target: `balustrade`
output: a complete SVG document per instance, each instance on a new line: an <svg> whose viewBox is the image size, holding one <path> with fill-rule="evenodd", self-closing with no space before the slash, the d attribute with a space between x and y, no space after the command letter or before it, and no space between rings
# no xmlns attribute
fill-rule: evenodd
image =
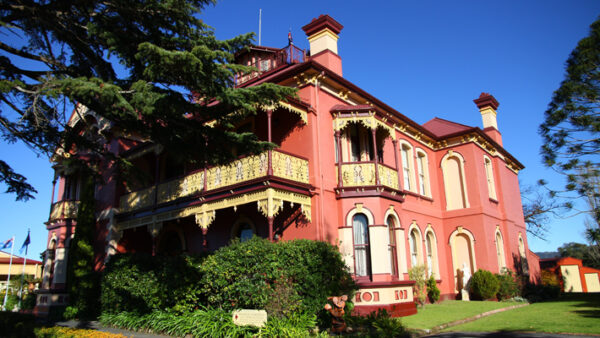
<svg viewBox="0 0 600 338"><path fill-rule="evenodd" d="M77 216L79 206L80 202L78 201L60 201L53 204L51 210L49 220L52 221L60 219L69 218L76 218Z"/></svg>
<svg viewBox="0 0 600 338"><path fill-rule="evenodd" d="M372 186L377 185L376 178L376 167L379 175L380 184L393 189L398 190L398 172L394 169L380 163L366 162L355 162L353 163L345 163L341 164L342 176L342 186L345 187Z"/></svg>
<svg viewBox="0 0 600 338"><path fill-rule="evenodd" d="M248 156L234 161L226 165L217 166L193 173L184 177L160 184L156 187L151 187L123 195L120 199L120 212L127 212L151 206L154 204L154 195L157 190L158 194L156 200L157 204L169 202L183 197L195 195L203 192L230 187L267 176L269 163L268 159L269 153L265 152L258 155ZM273 176L282 178L300 183L309 184L309 177L308 160L278 151L272 151L272 158ZM206 180L206 190L204 186Z"/></svg>

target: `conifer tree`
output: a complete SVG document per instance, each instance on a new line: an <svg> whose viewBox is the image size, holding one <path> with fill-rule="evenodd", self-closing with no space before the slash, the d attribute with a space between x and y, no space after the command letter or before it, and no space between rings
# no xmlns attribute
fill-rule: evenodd
<svg viewBox="0 0 600 338"><path fill-rule="evenodd" d="M252 33L221 41L215 38L213 30L198 17L202 9L213 4L213 0L96 0L74 1L48 0L5 0L0 3L0 128L1 137L10 142L22 141L39 155L67 154L76 147L107 156L98 138L84 137L80 130L76 131L66 122L77 102L113 124L113 128L98 131L106 137L115 132L150 140L165 147L174 157L202 158L211 163L220 163L231 159L229 148L235 148L238 154L257 152L270 146L265 142L260 142L250 133L237 134L233 130L234 123L255 112L260 106L284 99L294 93L294 89L267 84L246 88L235 88L233 80L235 74L249 71L250 67L234 64L234 54L250 45L253 38ZM36 192L24 177L13 171L9 164L0 159L0 180L20 199L30 198ZM206 121L217 121L207 126Z"/></svg>
<svg viewBox="0 0 600 338"><path fill-rule="evenodd" d="M575 192L577 196L583 197L587 206L586 212L594 224L588 231L588 235L599 239L597 235L600 224L600 164L599 160L600 150L600 20L596 20L590 27L590 35L580 41L567 60L565 77L560 86L554 93L548 108L545 113L545 120L538 129L544 140L541 150L545 165L554 169L567 177L567 182L565 187L567 192ZM554 192L556 196L562 195Z"/></svg>

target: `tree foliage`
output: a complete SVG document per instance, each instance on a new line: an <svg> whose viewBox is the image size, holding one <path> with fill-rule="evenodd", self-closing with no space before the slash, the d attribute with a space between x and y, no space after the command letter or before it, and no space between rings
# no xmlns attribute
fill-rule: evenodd
<svg viewBox="0 0 600 338"><path fill-rule="evenodd" d="M545 165L553 168L567 177L566 191L576 192L580 196L585 197L589 208L586 210L596 223L595 229L600 223L600 192L598 188L598 179L600 175L600 163L598 162L600 150L600 19L591 25L589 36L580 41L567 60L565 77L560 86L554 93L548 108L545 113L545 120L538 130L545 141L541 151ZM591 196L593 203L589 203Z"/></svg>
<svg viewBox="0 0 600 338"><path fill-rule="evenodd" d="M533 186L525 186L520 184L521 196L523 210L524 220L527 226L527 232L537 238L544 239L548 231L547 227L551 217L555 217L562 218L562 212L572 209L570 203L564 203L557 200L552 191L548 191L543 185Z"/></svg>
<svg viewBox="0 0 600 338"><path fill-rule="evenodd" d="M252 133L237 134L233 130L234 124L263 106L294 94L294 89L268 84L236 89L233 82L234 74L249 72L251 67L234 64L234 54L250 45L254 36L250 33L222 41L217 40L212 29L198 17L204 7L213 4L214 0L103 0L70 1L50 0L5 0L0 5L0 51L0 135L8 142L22 141L40 155L67 154L77 148L105 155L102 138L87 136L67 122L77 102L118 127L97 131L102 137L110 138L115 133L152 141L165 147L177 157L200 158L212 164L231 160L232 152L223 150L236 148L238 153L257 152L269 147L268 143L258 141ZM20 199L30 198L36 190L2 161L0 180ZM217 121L210 126L206 121Z"/></svg>

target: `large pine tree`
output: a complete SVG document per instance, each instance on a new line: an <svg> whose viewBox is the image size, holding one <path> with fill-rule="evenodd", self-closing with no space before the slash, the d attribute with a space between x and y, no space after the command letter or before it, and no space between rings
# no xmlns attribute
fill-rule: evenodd
<svg viewBox="0 0 600 338"><path fill-rule="evenodd" d="M587 205L587 212L592 222L587 234L590 240L600 246L600 98L600 19L590 25L590 34L580 41L567 60L565 77L560 86L554 93L545 115L545 119L539 130L544 140L541 152L546 165L567 176L566 191L574 192L579 196L584 198Z"/></svg>
<svg viewBox="0 0 600 338"><path fill-rule="evenodd" d="M0 132L6 141L22 141L39 154L50 156L69 152L75 146L103 154L102 144L96 142L99 138L82 137L83 133L68 127L67 120L77 102L118 126L118 133L136 135L164 146L176 157L202 158L214 163L230 160L231 152L222 150L235 147L238 153L257 152L269 146L251 134L238 134L232 131L234 122L256 112L258 106L283 99L294 93L293 89L269 84L246 88L233 88L233 77L236 73L248 71L248 67L234 64L234 54L252 43L252 34L247 34L223 41L216 40L212 29L197 17L203 8L215 2L210 0L95 0L73 1L51 0L3 0L0 4L0 120ZM13 171L9 164L0 159L0 180L20 199L28 199L35 191L24 177ZM217 124L206 125L208 120L216 120Z"/></svg>

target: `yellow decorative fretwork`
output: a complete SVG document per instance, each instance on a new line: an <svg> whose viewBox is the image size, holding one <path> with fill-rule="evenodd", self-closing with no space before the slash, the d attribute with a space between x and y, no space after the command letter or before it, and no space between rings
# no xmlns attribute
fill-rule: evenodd
<svg viewBox="0 0 600 338"><path fill-rule="evenodd" d="M77 216L79 206L80 202L78 201L60 201L55 203L52 207L51 213L49 219L51 221L63 218L76 218Z"/></svg>
<svg viewBox="0 0 600 338"><path fill-rule="evenodd" d="M375 177L375 167L373 163L353 163L351 164L342 164L342 180L343 186L347 187L354 186L368 186L376 184Z"/></svg>
<svg viewBox="0 0 600 338"><path fill-rule="evenodd" d="M146 207L153 205L154 201L154 197L155 191L154 187L150 187L121 196L120 201L120 212L126 212Z"/></svg>
<svg viewBox="0 0 600 338"><path fill-rule="evenodd" d="M308 161L303 159L298 158L290 155L279 152L272 152L272 159L273 171L274 175L283 178L289 179L294 181L309 184L309 176Z"/></svg>
<svg viewBox="0 0 600 338"><path fill-rule="evenodd" d="M263 213L267 217L275 217L283 208L284 202L288 202L292 205L300 205L301 211L308 221L311 221L311 200L310 196L273 188L269 188L264 190L240 195L181 209L119 223L117 227L119 231L126 229L140 226L149 225L172 219L181 218L194 215L196 221L199 226L207 229L215 219L217 210L236 207L242 205L256 202Z"/></svg>
<svg viewBox="0 0 600 338"><path fill-rule="evenodd" d="M379 177L381 185L383 185L391 188L397 190L399 189L398 182L398 173L397 171L386 166L381 164L378 164Z"/></svg>
<svg viewBox="0 0 600 338"><path fill-rule="evenodd" d="M200 171L182 178L161 184L158 187L158 203L163 203L171 201L181 197L192 195L201 192L204 186L204 172Z"/></svg>
<svg viewBox="0 0 600 338"><path fill-rule="evenodd" d="M267 174L268 160L267 153L263 153L255 156L250 156L234 161L230 164L211 168L207 171L207 190L211 190L232 185L264 176Z"/></svg>
<svg viewBox="0 0 600 338"><path fill-rule="evenodd" d="M333 125L334 131L340 131L344 129L349 123L360 123L367 128L372 129L382 128L387 131L390 137L395 140L396 138L395 128L379 120L375 116L375 111L369 111L367 116L359 116L358 112L352 112L350 116L342 116L338 114L333 121Z"/></svg>
<svg viewBox="0 0 600 338"><path fill-rule="evenodd" d="M300 109L287 102L280 101L278 102L277 102L272 105L264 105L259 107L264 110L270 110L274 111L278 108L282 108L288 111L299 115L302 120L305 124L308 124L308 114L307 110Z"/></svg>

